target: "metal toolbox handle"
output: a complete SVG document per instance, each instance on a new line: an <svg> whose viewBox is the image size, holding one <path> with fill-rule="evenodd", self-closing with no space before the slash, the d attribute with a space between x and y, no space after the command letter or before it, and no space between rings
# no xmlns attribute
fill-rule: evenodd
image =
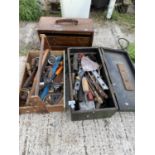
<svg viewBox="0 0 155 155"><path fill-rule="evenodd" d="M68 23L74 25L78 25L78 20L74 19L59 19L54 22L57 24Z"/></svg>

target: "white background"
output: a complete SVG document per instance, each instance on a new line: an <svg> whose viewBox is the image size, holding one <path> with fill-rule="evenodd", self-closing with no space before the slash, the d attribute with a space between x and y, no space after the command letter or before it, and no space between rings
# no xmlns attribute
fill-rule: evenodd
<svg viewBox="0 0 155 155"><path fill-rule="evenodd" d="M136 132L136 155L155 155L155 16L155 0L150 0L146 1L136 0L136 68ZM19 80L19 4L18 0L7 1L4 0L0 2L0 74L0 138L0 155L19 155L19 125L18 102Z"/></svg>

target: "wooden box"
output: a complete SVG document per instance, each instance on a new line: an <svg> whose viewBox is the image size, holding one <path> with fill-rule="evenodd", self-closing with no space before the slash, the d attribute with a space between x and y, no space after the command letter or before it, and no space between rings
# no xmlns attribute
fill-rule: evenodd
<svg viewBox="0 0 155 155"><path fill-rule="evenodd" d="M45 47L45 49L50 47L52 49L65 49L68 47L75 47L88 46L92 46L94 32L93 27L93 23L91 19L65 19L58 17L41 17L39 22L38 31L39 37L41 33L42 34L45 34L49 43L49 47L46 42Z"/></svg>
<svg viewBox="0 0 155 155"><path fill-rule="evenodd" d="M135 92L134 87L135 73L134 66L133 66L127 53L123 51L99 47L84 47L80 48L76 47L78 48L68 48L67 55L68 53L68 66L69 72L70 94L70 100L69 102L75 101L75 99L73 95L74 90L74 86L72 78L73 68L73 58L72 58L75 53L83 53L88 56L93 54L97 61L102 67L100 73L102 77L103 77L105 82L108 86L110 90L106 90L106 92L109 96L105 106L98 109L92 110L82 110L74 108L75 109L71 108L71 118L73 121L78 120L94 119L108 117L112 116L116 111L134 111L135 107ZM125 69L121 73L118 67L118 65L123 66ZM128 91L125 87L125 81L129 88ZM77 100L75 104L79 104Z"/></svg>
<svg viewBox="0 0 155 155"><path fill-rule="evenodd" d="M19 112L20 114L25 113L39 112L40 113L44 112L63 111L65 108L65 68L64 66L63 73L63 82L64 80L63 89L63 97L58 104L54 105L47 105L40 99L39 95L35 96L33 95L31 96L30 94L27 104L22 102L23 101L19 99ZM31 51L33 52L29 52L27 56L26 62L28 62L30 63L33 58L38 57L39 57L39 51ZM24 72L21 83L20 88L20 93L22 92L22 88L24 83L28 76L28 74L26 68L26 63L25 65ZM65 55L64 51L50 51L47 49L46 51L50 52L48 53L56 56L61 55L63 55L63 60L66 60L65 59ZM65 61L64 61L64 65L65 65ZM30 90L29 94L31 92Z"/></svg>

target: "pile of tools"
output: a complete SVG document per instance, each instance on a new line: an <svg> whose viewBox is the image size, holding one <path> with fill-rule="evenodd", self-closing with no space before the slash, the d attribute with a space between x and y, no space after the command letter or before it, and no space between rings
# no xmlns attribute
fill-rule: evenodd
<svg viewBox="0 0 155 155"><path fill-rule="evenodd" d="M63 96L63 65L64 67L63 60L63 56L58 56L50 55L48 59L48 63L47 64L42 72L41 80L40 85L39 96L44 103L46 104L53 105L59 103Z"/></svg>
<svg viewBox="0 0 155 155"><path fill-rule="evenodd" d="M19 96L20 104L22 105L26 105L24 104L28 105L28 98L29 94L30 94L34 79L36 75L38 69L39 57L35 57L30 61L32 62L27 62L26 65L26 77L23 84L21 89L20 92Z"/></svg>
<svg viewBox="0 0 155 155"><path fill-rule="evenodd" d="M63 96L63 65L64 67L63 61L63 57L62 55L58 56L51 55L49 51L45 51L42 61L42 67L40 76L39 81L39 87L38 85L39 90L38 94L35 94L35 88L37 84L36 81L38 71L39 61L39 57L34 57L29 64L27 61L26 66L26 71L27 75L25 80L20 91L20 97L19 95L20 101L21 104L22 102L22 105L29 105L29 97L35 95L39 96L43 103L50 105L53 105L59 103Z"/></svg>
<svg viewBox="0 0 155 155"><path fill-rule="evenodd" d="M74 53L73 56L71 60L73 65L72 66L72 75L73 99L74 99L76 103L74 109L77 110L93 110L101 108L105 106L108 98L107 92L109 88L108 87L106 83L104 82L103 78L100 73L100 66L97 62L97 59L95 55L87 55L83 53Z"/></svg>

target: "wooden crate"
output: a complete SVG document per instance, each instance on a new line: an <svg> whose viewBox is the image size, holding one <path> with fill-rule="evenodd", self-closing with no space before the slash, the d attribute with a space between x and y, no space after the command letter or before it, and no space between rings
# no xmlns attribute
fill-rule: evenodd
<svg viewBox="0 0 155 155"><path fill-rule="evenodd" d="M64 83L63 88L64 95L63 97L59 103L55 105L45 105L45 103L41 100L39 96L29 96L29 97L28 105L25 104L27 103L22 103L19 99L19 112L20 114L25 113L40 112L38 113L47 112L52 112L57 111L55 112L62 111L65 109L65 90L64 92L65 88L65 69L64 67L63 74L64 75L63 78ZM29 62L29 64L34 57L39 57L39 51L30 51L27 56L26 62ZM58 51L50 51L48 52L52 54L53 55L57 56L59 55L63 55L64 64L65 66L65 52L61 50ZM25 81L28 76L28 74L26 70L26 64L24 68L24 73L22 79L20 87L20 93L22 88L22 87Z"/></svg>

